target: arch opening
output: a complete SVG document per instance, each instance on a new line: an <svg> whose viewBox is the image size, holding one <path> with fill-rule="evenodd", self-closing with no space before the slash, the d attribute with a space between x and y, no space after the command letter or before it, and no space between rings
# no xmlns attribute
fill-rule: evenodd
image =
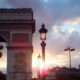
<svg viewBox="0 0 80 80"><path fill-rule="evenodd" d="M2 55L0 58L0 64L3 64L1 65L0 66L0 71L5 74L6 74L7 68L7 50L6 45L7 47L7 42L5 38L2 36L0 36L0 52Z"/></svg>

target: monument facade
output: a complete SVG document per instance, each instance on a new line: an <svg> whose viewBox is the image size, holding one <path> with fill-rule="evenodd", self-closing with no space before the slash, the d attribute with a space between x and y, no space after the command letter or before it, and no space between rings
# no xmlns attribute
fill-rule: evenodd
<svg viewBox="0 0 80 80"><path fill-rule="evenodd" d="M7 80L31 80L32 76L32 54L33 50L32 41L33 34L35 31L35 20L33 18L33 12L31 8L27 9L25 8L19 9L20 8L16 9L0 9L0 37L2 37L7 44Z"/></svg>

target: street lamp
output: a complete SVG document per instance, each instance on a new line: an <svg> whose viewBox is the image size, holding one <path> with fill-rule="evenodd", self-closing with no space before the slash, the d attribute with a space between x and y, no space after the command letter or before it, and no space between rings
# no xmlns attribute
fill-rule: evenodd
<svg viewBox="0 0 80 80"><path fill-rule="evenodd" d="M40 53L37 57L38 59L38 63L37 70L37 74L38 80L40 80L41 76L40 78L40 71L41 73L40 66L41 58Z"/></svg>
<svg viewBox="0 0 80 80"><path fill-rule="evenodd" d="M42 41L41 45L42 49L42 60L44 63L45 65L45 50L46 42L45 44L47 30L45 27L44 22L41 26L43 27L39 30L40 36L40 38ZM45 80L45 77L44 74L42 80Z"/></svg>
<svg viewBox="0 0 80 80"><path fill-rule="evenodd" d="M46 29L44 24L40 25L43 27L39 30L40 36L41 41L42 39L41 47L42 45L42 59L44 63L45 61L45 50L46 42L45 44L46 37L47 29Z"/></svg>
<svg viewBox="0 0 80 80"><path fill-rule="evenodd" d="M67 48L65 48L64 51L69 51L69 56L70 68L70 72L71 70L71 51L74 51L76 49L69 47Z"/></svg>

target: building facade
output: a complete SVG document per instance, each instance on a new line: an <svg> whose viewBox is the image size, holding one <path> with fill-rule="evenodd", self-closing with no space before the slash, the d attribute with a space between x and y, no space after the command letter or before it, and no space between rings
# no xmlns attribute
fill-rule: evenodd
<svg viewBox="0 0 80 80"><path fill-rule="evenodd" d="M3 42L3 41L7 43L7 80L31 80L32 76L32 53L33 49L32 40L33 34L35 31L35 20L33 18L33 13L32 9L28 8L30 9L23 8L21 9L0 9L0 41Z"/></svg>

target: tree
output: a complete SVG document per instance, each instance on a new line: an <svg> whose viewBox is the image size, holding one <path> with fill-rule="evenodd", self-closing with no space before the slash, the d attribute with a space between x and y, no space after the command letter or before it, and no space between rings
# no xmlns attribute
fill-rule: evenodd
<svg viewBox="0 0 80 80"><path fill-rule="evenodd" d="M37 78L32 78L34 79L30 79L33 80L37 80Z"/></svg>
<svg viewBox="0 0 80 80"><path fill-rule="evenodd" d="M4 74L0 71L0 80L6 80L6 75Z"/></svg>
<svg viewBox="0 0 80 80"><path fill-rule="evenodd" d="M2 57L2 53L0 51L0 59Z"/></svg>

